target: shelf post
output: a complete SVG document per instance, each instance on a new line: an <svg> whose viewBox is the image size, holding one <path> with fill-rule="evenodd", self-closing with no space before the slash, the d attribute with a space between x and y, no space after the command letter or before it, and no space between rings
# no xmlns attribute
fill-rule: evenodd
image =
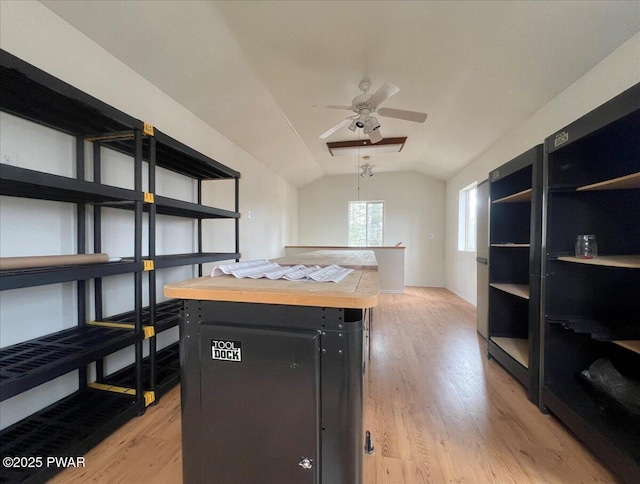
<svg viewBox="0 0 640 484"><path fill-rule="evenodd" d="M149 185L148 190L151 194L155 194L156 190L156 138L153 136L148 136L149 146L148 173L148 180ZM149 259L155 262L156 254L156 204L151 202L148 206L149 225L148 229L149 247ZM149 379L150 377L149 390L155 392L157 384L157 361L156 357L157 343L155 334L149 340ZM156 321L156 270L148 271L149 289L149 324L155 327Z"/></svg>
<svg viewBox="0 0 640 484"><path fill-rule="evenodd" d="M134 331L136 335L142 335L142 279L143 273L141 268L135 272L134 287L134 311L135 315L134 322L135 329ZM140 129L134 129L134 188L138 193L142 193L142 133ZM134 217L135 235L134 234L135 253L134 258L136 263L142 263L142 243L143 201L138 199L135 203ZM143 398L143 387L142 364L143 355L142 346L142 340L135 342L135 370L136 400L139 404Z"/></svg>
<svg viewBox="0 0 640 484"><path fill-rule="evenodd" d="M238 253L240 252L239 231L239 218L235 218L235 252ZM236 176L234 182L235 180L235 212L239 213L239 176ZM236 262L239 262L239 258L236 258Z"/></svg>
<svg viewBox="0 0 640 484"><path fill-rule="evenodd" d="M102 222L101 211L101 207L97 204L93 206L93 235L94 253L102 253L102 235L101 226ZM94 278L94 318L97 320L103 320L103 292L102 277ZM93 181L96 183L101 183L101 150L102 144L99 140L92 143L93 153ZM96 380L101 381L104 376L104 361L102 358L96 361Z"/></svg>
<svg viewBox="0 0 640 484"><path fill-rule="evenodd" d="M82 202L77 202L76 207L77 241L77 254L86 254L86 205ZM86 309L86 280L79 280L76 282L77 292L77 316L78 326L82 326L86 325L87 320ZM76 178L79 180L85 180L85 163L84 140L84 136L76 135ZM87 369L85 365L78 369L79 377L79 389L84 390L87 385Z"/></svg>
<svg viewBox="0 0 640 484"><path fill-rule="evenodd" d="M197 222L197 247L198 253L203 253L202 228L202 219L198 217ZM202 205L202 180L198 178L197 183L197 201L198 205ZM202 271L202 264L198 264L198 276L202 277L203 272Z"/></svg>

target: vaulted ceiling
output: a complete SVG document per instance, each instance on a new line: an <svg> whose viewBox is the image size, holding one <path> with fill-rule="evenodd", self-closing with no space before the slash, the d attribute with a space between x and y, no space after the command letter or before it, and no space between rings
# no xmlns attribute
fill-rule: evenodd
<svg viewBox="0 0 640 484"><path fill-rule="evenodd" d="M355 133L344 127L323 141L319 135L352 112L311 107L317 104L351 105L362 79L370 80L373 92L386 81L401 88L383 106L429 113L425 124L378 117L384 137L408 136L407 143L401 153L373 155L370 161L378 172L415 170L445 181L587 72L640 29L640 1L302 1L55 1L42 3L267 166L298 187L329 174L355 173L358 158L330 156L325 142L366 139L361 130Z"/></svg>

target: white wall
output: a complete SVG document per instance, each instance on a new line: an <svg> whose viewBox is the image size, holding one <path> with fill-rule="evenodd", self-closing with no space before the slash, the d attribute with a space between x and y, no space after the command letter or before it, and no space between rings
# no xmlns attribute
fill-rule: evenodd
<svg viewBox="0 0 640 484"><path fill-rule="evenodd" d="M154 126L199 151L242 173L240 184L240 235L243 258L276 257L284 255L284 245L297 243L297 190L284 180L187 110L38 2L26 1L1 1L0 6L0 47L9 52L119 109ZM75 252L74 215L68 205L3 197L0 215L2 256L38 255ZM75 325L75 284L67 283L1 292L0 345L5 346ZM9 115L2 115L1 149L18 153L19 166L73 176L74 142L66 135L55 133ZM3 402L0 408L0 426L5 427L77 388L77 378L71 374ZM188 252L194 249L193 222L168 217L158 216L158 254ZM104 249L116 256L133 254L131 214L108 208L105 215L112 230L105 231ZM105 316L133 309L132 278L125 275L106 278L110 283L105 292ZM204 250L234 251L233 221L205 221ZM166 196L195 201L195 183L165 170L160 170L156 192ZM106 150L110 156L102 177L106 183L125 186L132 181L132 162L123 155ZM226 181L205 182L203 203L233 210L233 183ZM158 283L194 277L190 268L174 268L158 272ZM111 371L130 363L131 351L124 351L107 363ZM159 336L159 347L175 341L177 333L174 329ZM23 236L27 220L33 229L33 237ZM245 215L249 209L253 212L250 221ZM28 306L30 316L25 319L25 310Z"/></svg>
<svg viewBox="0 0 640 484"><path fill-rule="evenodd" d="M516 127L463 169L447 181L446 188L446 288L475 304L476 300L476 269L475 254L457 251L457 231L458 191L475 181L479 182L487 178L489 171L507 162L528 149L543 142L546 137L584 115L633 85L640 82L640 33L638 33L523 123Z"/></svg>
<svg viewBox="0 0 640 484"><path fill-rule="evenodd" d="M405 260L405 286L444 286L444 205L445 183L417 172L377 173L372 178L361 178L354 171L354 175L326 176L298 190L298 245L325 245L348 246L348 202L360 199L364 201L385 200L384 245L392 246L401 241L406 247ZM433 239L427 238L430 233L435 234ZM358 199L358 181L360 186Z"/></svg>

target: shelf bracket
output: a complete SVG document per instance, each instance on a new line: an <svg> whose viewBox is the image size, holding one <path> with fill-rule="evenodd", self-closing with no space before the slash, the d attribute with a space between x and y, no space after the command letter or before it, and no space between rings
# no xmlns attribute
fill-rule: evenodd
<svg viewBox="0 0 640 484"><path fill-rule="evenodd" d="M154 194L149 192L144 192L144 202L147 203L155 203L154 198Z"/></svg>
<svg viewBox="0 0 640 484"><path fill-rule="evenodd" d="M154 136L154 126L149 123L144 122L143 125L143 134L149 136Z"/></svg>
<svg viewBox="0 0 640 484"><path fill-rule="evenodd" d="M136 325L129 323L121 323L105 321L92 321L86 324L93 326L119 329L134 330ZM144 339L148 339L155 336L155 326L145 325L143 328L144 335Z"/></svg>
<svg viewBox="0 0 640 484"><path fill-rule="evenodd" d="M153 391L144 391L143 394L145 402L145 407L149 406L151 404L155 401L155 392Z"/></svg>
<svg viewBox="0 0 640 484"><path fill-rule="evenodd" d="M91 388L98 389L96 390L106 391L123 394L134 396L136 395L136 390L131 388L117 386L103 383L94 382L87 385ZM155 391L144 391L143 396L145 403L145 407L149 406L149 405L155 401Z"/></svg>
<svg viewBox="0 0 640 484"><path fill-rule="evenodd" d="M103 134L86 137L85 140L90 142L101 141L113 141L120 140L133 139L134 135L133 132L122 132L118 133L113 133Z"/></svg>
<svg viewBox="0 0 640 484"><path fill-rule="evenodd" d="M144 260L143 263L143 270L146 271L153 271L154 269L154 261L152 260Z"/></svg>
<svg viewBox="0 0 640 484"><path fill-rule="evenodd" d="M99 390L130 395L135 395L136 393L135 389L106 384L102 383L94 382L87 385L91 388Z"/></svg>

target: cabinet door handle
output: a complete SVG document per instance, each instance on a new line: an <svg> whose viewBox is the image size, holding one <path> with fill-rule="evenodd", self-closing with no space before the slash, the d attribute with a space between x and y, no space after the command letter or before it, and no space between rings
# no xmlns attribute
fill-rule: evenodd
<svg viewBox="0 0 640 484"><path fill-rule="evenodd" d="M374 452L374 448L373 441L370 434L370 431L366 431L365 438L365 443L364 450L366 454L373 454Z"/></svg>

